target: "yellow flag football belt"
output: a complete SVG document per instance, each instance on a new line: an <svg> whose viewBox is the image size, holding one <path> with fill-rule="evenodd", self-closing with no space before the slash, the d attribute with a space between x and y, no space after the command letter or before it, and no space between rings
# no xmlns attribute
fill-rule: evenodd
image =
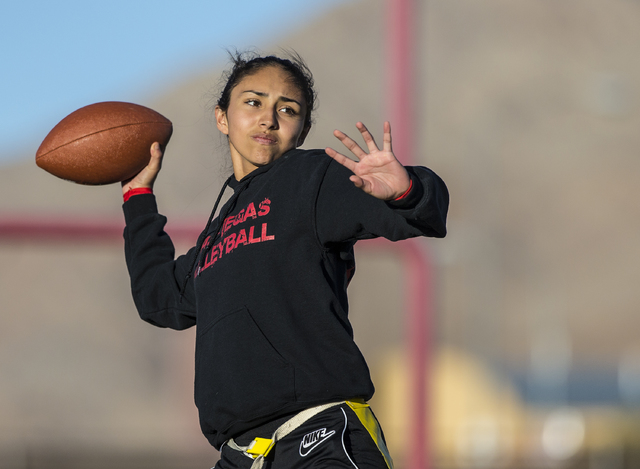
<svg viewBox="0 0 640 469"><path fill-rule="evenodd" d="M362 402L352 401L342 401L326 404L306 409L297 414L279 427L272 435L270 439L257 437L248 446L240 446L232 438L225 443L228 447L241 452L246 456L254 460L250 469L262 469L265 457L270 453L278 440L280 440L302 425L311 418L327 409L346 403L354 412L360 421L366 429L380 450L389 469L393 469L393 463L385 443L379 426L367 403Z"/></svg>

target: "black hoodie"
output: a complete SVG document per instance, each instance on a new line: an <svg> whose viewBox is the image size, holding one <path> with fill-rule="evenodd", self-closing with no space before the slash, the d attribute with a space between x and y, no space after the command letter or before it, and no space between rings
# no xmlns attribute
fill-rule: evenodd
<svg viewBox="0 0 640 469"><path fill-rule="evenodd" d="M419 236L444 237L449 194L443 181L428 168L407 167L414 185L407 197L395 202L381 201L356 188L349 179L351 172L320 151L292 150L270 164L256 169L239 182L230 178L234 194L211 225L204 246L210 248L191 274L181 299L181 285L195 259L196 247L174 260L174 246L163 229L167 218L158 214L154 195L137 195L125 202L125 250L135 304L142 319L157 326L184 329L197 324L195 397L203 433L218 450L225 440L271 420L320 404L344 399L371 399L374 389L366 362L355 343L348 315L347 287L355 268L353 245L359 239L383 237L393 241Z"/></svg>

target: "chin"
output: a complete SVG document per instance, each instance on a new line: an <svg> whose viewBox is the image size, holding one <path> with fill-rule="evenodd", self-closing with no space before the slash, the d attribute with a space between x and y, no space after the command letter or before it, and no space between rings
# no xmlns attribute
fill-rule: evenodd
<svg viewBox="0 0 640 469"><path fill-rule="evenodd" d="M256 158L253 163L257 166L262 166L267 165L273 162L282 156L282 154L277 154L279 155L271 155L263 157Z"/></svg>

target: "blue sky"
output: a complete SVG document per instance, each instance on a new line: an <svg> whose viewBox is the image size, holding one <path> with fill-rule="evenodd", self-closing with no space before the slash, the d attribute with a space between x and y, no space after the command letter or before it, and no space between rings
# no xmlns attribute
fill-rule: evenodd
<svg viewBox="0 0 640 469"><path fill-rule="evenodd" d="M90 103L108 100L131 100L158 91L198 68L204 69L225 57L224 47L246 47L267 43L269 38L287 34L326 10L352 0L272 0L268 2L252 0L112 0L105 2L86 0L2 0L0 11L0 165L17 156L32 156L52 126L68 113Z"/></svg>

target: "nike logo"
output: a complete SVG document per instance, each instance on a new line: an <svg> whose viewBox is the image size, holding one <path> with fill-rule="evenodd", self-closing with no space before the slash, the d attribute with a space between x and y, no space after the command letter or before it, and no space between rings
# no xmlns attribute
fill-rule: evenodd
<svg viewBox="0 0 640 469"><path fill-rule="evenodd" d="M312 432L304 436L301 442L299 452L300 456L305 457L314 449L335 434L337 432L333 431L327 432L325 427L323 428Z"/></svg>

